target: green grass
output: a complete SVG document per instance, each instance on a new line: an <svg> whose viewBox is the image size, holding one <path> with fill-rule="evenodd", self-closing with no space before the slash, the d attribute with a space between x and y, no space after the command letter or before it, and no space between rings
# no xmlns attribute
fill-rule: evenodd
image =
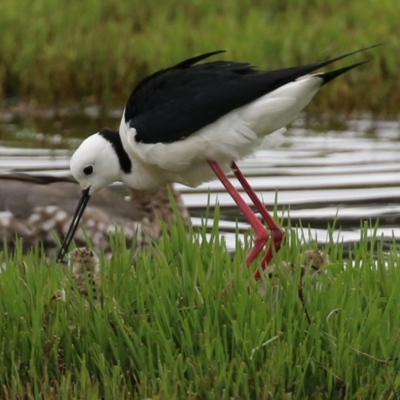
<svg viewBox="0 0 400 400"><path fill-rule="evenodd" d="M379 240L374 239L371 247L364 238L355 247L348 260L344 260L341 244L328 243L325 250L333 261L316 283L310 278L304 278L305 305L311 318L310 325L298 297L298 275L283 280L277 303L259 295L249 269L238 272L249 243L239 247L232 260L218 234L216 221L211 240L205 241L205 227L187 237L180 223L149 251L142 254L135 270L131 266L131 254L124 246L121 236L113 237L115 256L111 262L102 259L102 305L85 310L83 298L65 303L50 300L52 292L60 288L64 273L56 264L47 265L38 248L24 258L20 251L0 256L7 266L0 276L1 295L0 300L0 397L6 399L132 399L247 399L299 398L394 399L400 394L399 358L400 294L399 256L395 249L385 255ZM299 260L300 246L292 234L292 245L283 247L275 260ZM235 283L225 298L220 294L233 274ZM67 289L67 299L75 294Z"/></svg>
<svg viewBox="0 0 400 400"><path fill-rule="evenodd" d="M1 0L0 8L0 100L15 98L21 101L31 101L31 105L99 104L122 107L135 83L149 73L199 53L226 48L225 59L246 60L261 68L271 69L313 62L360 48L383 42L384 46L356 56L340 65L371 59L370 63L341 77L312 102L308 111L326 111L370 111L378 115L397 115L400 101L400 69L397 3L391 0L364 0L327 2L319 0L272 1L246 0L234 0L227 2L217 2L210 0L121 1L113 0L94 1L22 0Z"/></svg>

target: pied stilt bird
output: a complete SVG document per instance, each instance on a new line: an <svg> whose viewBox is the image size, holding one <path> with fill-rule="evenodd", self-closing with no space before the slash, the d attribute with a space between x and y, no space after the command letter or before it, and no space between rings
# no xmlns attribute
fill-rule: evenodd
<svg viewBox="0 0 400 400"><path fill-rule="evenodd" d="M193 187L218 177L239 207L255 231L255 244L245 260L249 266L259 254L271 237L271 244L260 264L264 268L272 258L274 249L278 251L283 238L283 232L254 192L235 162L256 150L263 138L290 123L310 101L320 87L342 74L362 64L362 62L329 72L312 73L320 68L365 49L361 50L313 64L271 71L259 71L247 63L220 61L196 63L224 51L215 51L185 60L174 66L154 73L139 83L130 96L123 114L118 134L103 130L86 138L72 156L70 166L72 174L81 185L82 194L73 219L58 254L58 260L62 261L73 237L77 226L91 195L101 188L115 181L121 181L130 188L146 189L170 182L177 182ZM225 173L230 168L269 227L270 233L261 222L230 182ZM257 269L255 277L260 277Z"/></svg>

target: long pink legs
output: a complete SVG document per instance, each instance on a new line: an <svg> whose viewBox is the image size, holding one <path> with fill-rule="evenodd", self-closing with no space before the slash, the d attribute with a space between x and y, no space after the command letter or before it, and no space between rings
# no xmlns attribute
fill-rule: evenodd
<svg viewBox="0 0 400 400"><path fill-rule="evenodd" d="M255 231L255 243L252 249L246 258L246 265L249 266L259 254L271 236L272 238L271 243L261 262L262 269L265 269L266 265L271 261L273 254L273 250L278 251L281 245L283 238L283 231L273 219L244 176L237 166L235 162L231 162L231 168L243 188L250 198L254 205L266 222L270 230L270 233L264 226L231 183L217 162L213 161L208 161L209 165L220 180L228 192L232 197L248 221ZM260 279L260 272L258 268L253 275L256 280Z"/></svg>

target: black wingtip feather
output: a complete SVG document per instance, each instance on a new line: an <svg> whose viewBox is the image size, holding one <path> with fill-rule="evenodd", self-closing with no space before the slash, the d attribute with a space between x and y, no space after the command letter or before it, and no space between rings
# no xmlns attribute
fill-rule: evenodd
<svg viewBox="0 0 400 400"><path fill-rule="evenodd" d="M331 81L337 77L350 70L354 68L363 64L367 63L369 61L364 61L345 67L330 72L322 73L320 75L323 80L322 86Z"/></svg>
<svg viewBox="0 0 400 400"><path fill-rule="evenodd" d="M383 44L377 44L375 45L374 45L367 47L351 52L345 54L331 59L329 59L312 65L314 70L321 68L339 60L343 59L349 56L365 51L379 46Z"/></svg>
<svg viewBox="0 0 400 400"><path fill-rule="evenodd" d="M218 50L216 51L210 52L199 55L188 59L181 62L177 64L173 67L171 68L187 68L201 61L214 55L226 52L226 50Z"/></svg>

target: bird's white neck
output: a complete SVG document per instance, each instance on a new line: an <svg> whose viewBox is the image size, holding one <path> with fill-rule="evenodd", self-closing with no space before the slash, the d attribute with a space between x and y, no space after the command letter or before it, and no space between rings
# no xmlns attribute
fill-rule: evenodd
<svg viewBox="0 0 400 400"><path fill-rule="evenodd" d="M163 173L160 173L160 168L152 163L147 163L138 157L132 149L136 147L135 139L134 136L136 132L134 129L129 127L129 122L125 123L125 110L121 120L119 131L120 136L123 148L128 155L132 164L131 169L131 173L125 173L121 171L122 182L128 187L139 190L143 190L155 188L168 183Z"/></svg>

